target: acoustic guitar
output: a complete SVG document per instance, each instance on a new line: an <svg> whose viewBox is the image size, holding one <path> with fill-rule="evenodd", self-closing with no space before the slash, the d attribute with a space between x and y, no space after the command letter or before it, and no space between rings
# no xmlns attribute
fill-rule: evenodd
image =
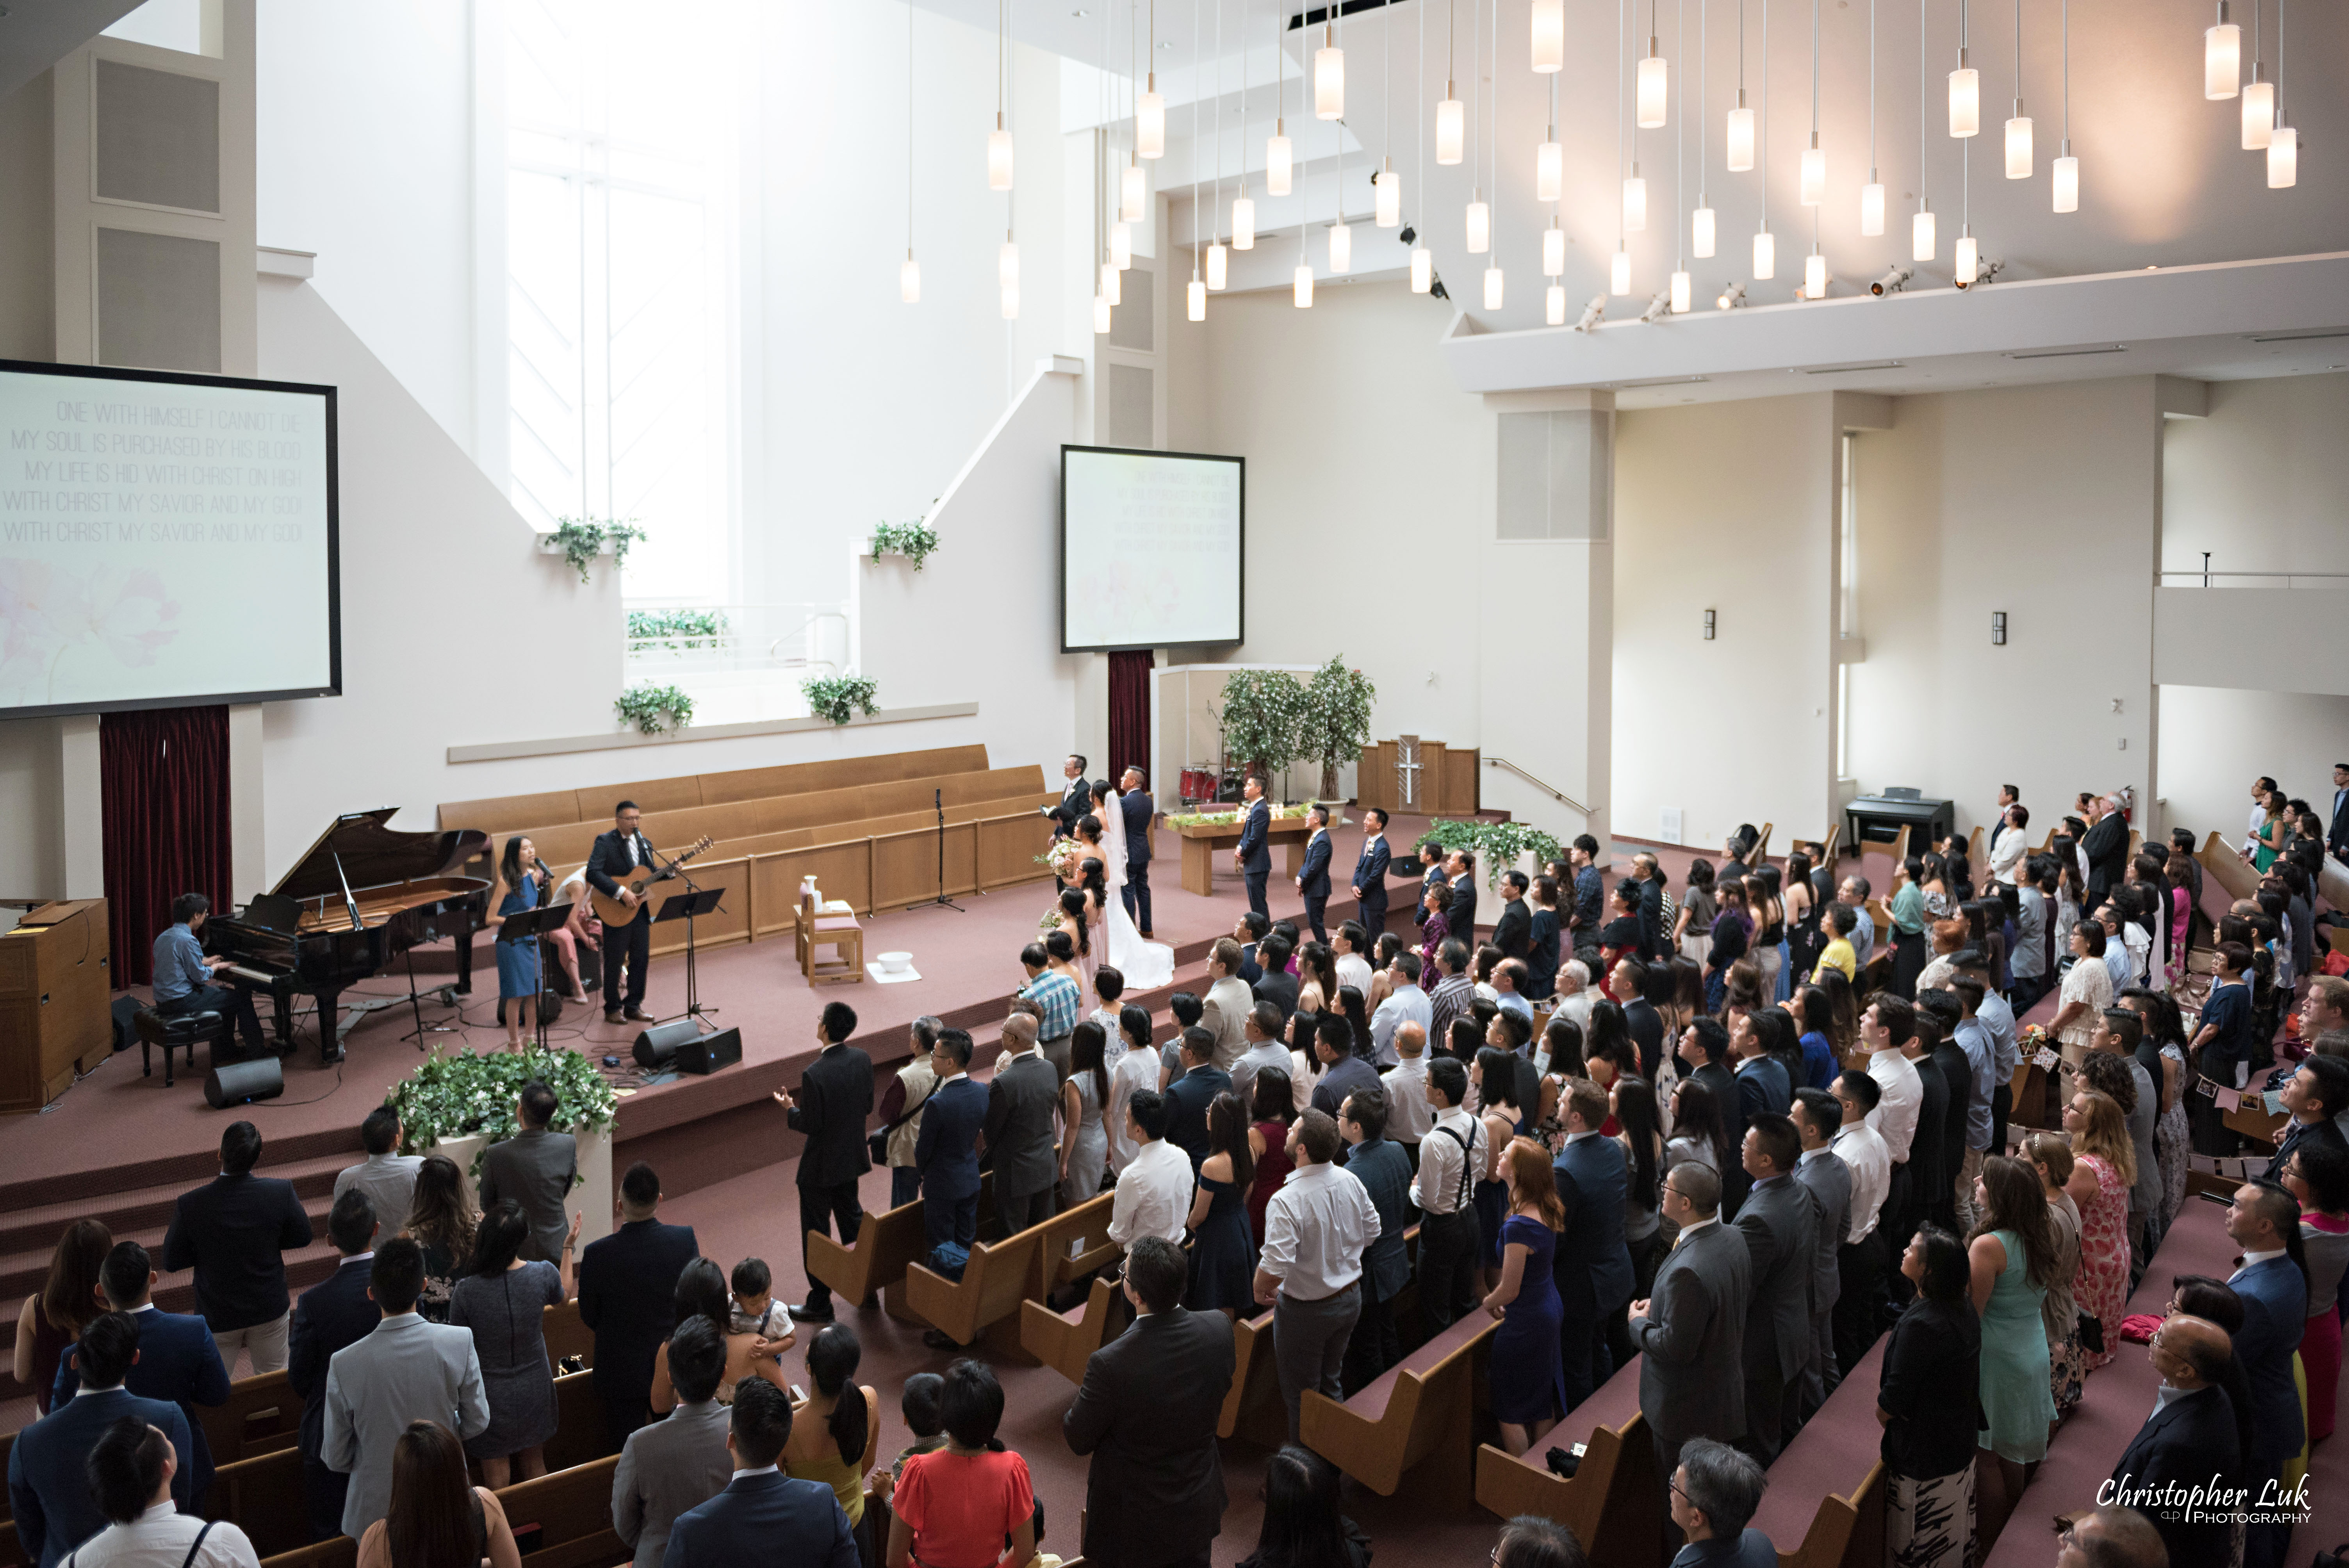
<svg viewBox="0 0 2349 1568"><path fill-rule="evenodd" d="M670 879L677 874L677 869L713 846L715 841L707 835L674 858L667 867L639 865L624 877L614 879L618 885L636 894L638 902L633 909L623 903L616 896L607 895L599 891L591 891L591 903L595 914L608 928L625 928L647 914L649 905L645 900L646 890L655 882Z"/></svg>

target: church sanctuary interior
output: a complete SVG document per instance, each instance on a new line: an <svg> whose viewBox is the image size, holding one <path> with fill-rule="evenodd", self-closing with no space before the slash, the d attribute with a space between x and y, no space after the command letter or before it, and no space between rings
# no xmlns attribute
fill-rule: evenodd
<svg viewBox="0 0 2349 1568"><path fill-rule="evenodd" d="M2310 1568L2349 1537L2349 26L2340 0L0 0L0 1301L16 1333L0 1394L0 1568Z"/></svg>

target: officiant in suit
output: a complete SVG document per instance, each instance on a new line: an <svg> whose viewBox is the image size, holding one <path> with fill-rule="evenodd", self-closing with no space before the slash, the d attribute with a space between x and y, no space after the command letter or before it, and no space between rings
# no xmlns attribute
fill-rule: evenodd
<svg viewBox="0 0 2349 1568"><path fill-rule="evenodd" d="M1127 876L1121 895L1127 913L1140 935L1146 940L1154 937L1148 872L1154 854L1152 826L1155 806L1147 791L1145 770L1131 765L1121 776L1119 803L1123 819Z"/></svg>
<svg viewBox="0 0 2349 1568"><path fill-rule="evenodd" d="M1310 828L1301 869L1296 882L1304 902L1308 923L1316 941L1326 943L1325 915L1331 885L1330 870L1332 855L1332 844L1328 827L1330 813L1326 807L1318 804L1309 809L1308 819Z"/></svg>
<svg viewBox="0 0 2349 1568"><path fill-rule="evenodd" d="M1242 835L1233 853L1246 882L1249 909L1256 913L1269 918L1266 890L1271 867L1269 845L1270 805L1264 798L1264 781L1260 775L1250 773L1243 783Z"/></svg>
<svg viewBox="0 0 2349 1568"><path fill-rule="evenodd" d="M616 900L636 913L626 925L604 922L600 942L605 1022L650 1021L643 1007L649 961L650 920L643 917L636 894L621 887L617 880L640 866L657 863L650 843L639 830L641 813L635 801L624 799L615 807L614 830L596 837L585 867L585 879L594 890ZM623 965L627 975L624 1000L622 986Z"/></svg>
<svg viewBox="0 0 2349 1568"><path fill-rule="evenodd" d="M1383 836L1388 819L1385 810L1373 807L1364 810L1365 835L1351 882L1357 899L1358 919L1373 944L1386 927L1388 899L1385 880L1392 854Z"/></svg>
<svg viewBox="0 0 2349 1568"><path fill-rule="evenodd" d="M1039 809L1054 823L1052 837L1057 840L1072 837L1077 822L1092 810L1091 787L1084 774L1088 760L1081 754L1071 754L1063 760L1064 785L1061 799L1054 805ZM1069 885L1056 875L1056 887Z"/></svg>
<svg viewBox="0 0 2349 1568"><path fill-rule="evenodd" d="M2100 904L2111 889L2125 881L2130 831L2116 796L2105 796L2093 800L2090 807L2096 819L2080 843L2080 850L2087 861L2088 904Z"/></svg>
<svg viewBox="0 0 2349 1568"><path fill-rule="evenodd" d="M2173 1564L2220 1563L2228 1555L2231 1525L2220 1510L2190 1511L2171 1499L2216 1478L2234 1485L2240 1457L2237 1415L2220 1383L2230 1356L2230 1337L2215 1322L2178 1314L2166 1319L2153 1335L2147 1352L2163 1384L2161 1401L2138 1431L2111 1473L2118 1503L2140 1509L2168 1546Z"/></svg>

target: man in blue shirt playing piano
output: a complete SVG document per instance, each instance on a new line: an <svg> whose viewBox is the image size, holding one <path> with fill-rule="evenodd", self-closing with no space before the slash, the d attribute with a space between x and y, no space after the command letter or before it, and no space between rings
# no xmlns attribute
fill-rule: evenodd
<svg viewBox="0 0 2349 1568"><path fill-rule="evenodd" d="M262 1030L250 992L239 986L212 985L212 973L229 965L227 958L205 956L199 935L209 912L209 899L202 893L188 892L174 899L171 909L173 923L156 938L153 950L153 1009L168 1019L201 1013L225 1014L232 1017L248 1049L257 1053L264 1049Z"/></svg>

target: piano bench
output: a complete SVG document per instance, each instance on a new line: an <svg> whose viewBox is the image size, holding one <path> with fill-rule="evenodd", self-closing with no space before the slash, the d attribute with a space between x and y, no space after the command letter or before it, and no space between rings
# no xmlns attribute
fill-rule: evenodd
<svg viewBox="0 0 2349 1568"><path fill-rule="evenodd" d="M140 1043L143 1077L152 1077L150 1048L158 1044L163 1047L166 1088L174 1086L173 1048L185 1046L188 1067L191 1074L196 1064L195 1048L199 1042L212 1043L215 1047L227 1037L231 1022L228 1014L207 1012L168 1017L147 1007L137 1014L134 1026Z"/></svg>

